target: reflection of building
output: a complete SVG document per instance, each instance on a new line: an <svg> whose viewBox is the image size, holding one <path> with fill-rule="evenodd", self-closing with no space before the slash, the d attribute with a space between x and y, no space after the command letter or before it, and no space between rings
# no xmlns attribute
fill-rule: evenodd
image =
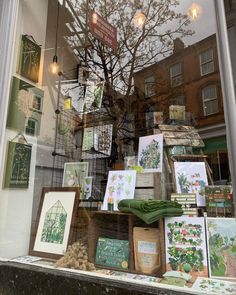
<svg viewBox="0 0 236 295"><path fill-rule="evenodd" d="M163 121L169 123L169 105L184 105L186 109L186 124L192 124L197 128L205 143L205 153L209 155L209 162L213 170L214 180L228 179L229 170L228 166L223 105L217 51L216 36L212 35L190 46L185 47L183 41L179 39L174 40L173 54L157 63L146 68L136 73L134 79L138 95L142 102L141 108L145 114L138 111L142 124L152 126L149 121L152 116L153 112L163 112Z"/></svg>

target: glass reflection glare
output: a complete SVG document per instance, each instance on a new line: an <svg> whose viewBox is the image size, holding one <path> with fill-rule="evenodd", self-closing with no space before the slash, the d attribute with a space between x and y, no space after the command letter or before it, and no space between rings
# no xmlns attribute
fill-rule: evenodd
<svg viewBox="0 0 236 295"><path fill-rule="evenodd" d="M202 11L202 9L200 5L196 3L191 3L193 4L189 7L188 14L188 15L192 21L195 21L200 18Z"/></svg>

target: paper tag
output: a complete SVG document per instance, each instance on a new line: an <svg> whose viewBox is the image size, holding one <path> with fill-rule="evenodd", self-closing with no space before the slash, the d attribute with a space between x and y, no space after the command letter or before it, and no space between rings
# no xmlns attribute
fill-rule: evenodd
<svg viewBox="0 0 236 295"><path fill-rule="evenodd" d="M139 253L152 254L157 254L157 243L153 242L142 241L138 241L138 251Z"/></svg>

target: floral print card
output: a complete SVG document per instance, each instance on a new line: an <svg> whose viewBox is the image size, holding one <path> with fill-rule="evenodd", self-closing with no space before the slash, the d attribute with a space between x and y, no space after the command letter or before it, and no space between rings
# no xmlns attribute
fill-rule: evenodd
<svg viewBox="0 0 236 295"><path fill-rule="evenodd" d="M197 202L197 206L205 206L205 186L208 185L208 181L206 172L205 163L203 162L174 162L174 167L177 193L196 193Z"/></svg>
<svg viewBox="0 0 236 295"><path fill-rule="evenodd" d="M88 175L88 162L66 162L64 165L63 185L61 186L66 187L80 187L82 191L83 188L85 176L86 178Z"/></svg>
<svg viewBox="0 0 236 295"><path fill-rule="evenodd" d="M115 210L119 210L117 206L119 201L123 199L133 199L134 197L136 178L136 171L130 170L122 170L118 171L109 171L108 179L106 189L105 195L102 207L102 210L108 210L108 203L112 202L114 211Z"/></svg>
<svg viewBox="0 0 236 295"><path fill-rule="evenodd" d="M157 135L152 135L139 138L138 160L139 165L143 167L143 172L162 172L163 147L163 135L161 134L155 134Z"/></svg>
<svg viewBox="0 0 236 295"><path fill-rule="evenodd" d="M206 220L207 236L208 247L209 267L210 277L220 278L235 279L236 277L236 222L235 218L209 218L209 216Z"/></svg>
<svg viewBox="0 0 236 295"><path fill-rule="evenodd" d="M205 233L205 225L204 218L198 217L175 217L171 218L165 218L165 225L166 257L166 271L183 271L187 273L190 273L193 277L197 276L208 277L207 255Z"/></svg>
<svg viewBox="0 0 236 295"><path fill-rule="evenodd" d="M223 295L236 295L236 283L232 283L227 281L212 279L198 277L194 284L193 283L192 289L202 292L202 294L206 293L207 292Z"/></svg>

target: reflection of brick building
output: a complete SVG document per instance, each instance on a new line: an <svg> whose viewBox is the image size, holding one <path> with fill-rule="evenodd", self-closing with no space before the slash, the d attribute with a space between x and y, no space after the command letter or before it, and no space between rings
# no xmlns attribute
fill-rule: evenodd
<svg viewBox="0 0 236 295"><path fill-rule="evenodd" d="M179 39L174 40L174 45L173 54L157 63L146 68L136 73L134 77L135 84L138 96L141 98L138 113L142 125L146 123L148 117L155 111L163 112L165 122L169 122L169 105L185 105L187 114L187 122L194 125L199 131L206 144L206 148L205 152L209 154L209 160L214 171L214 176L215 180L220 180L229 176L227 161L227 152L225 134L225 128L223 108L223 102L220 79L217 51L216 36L212 35L190 46L185 47L183 42Z"/></svg>

